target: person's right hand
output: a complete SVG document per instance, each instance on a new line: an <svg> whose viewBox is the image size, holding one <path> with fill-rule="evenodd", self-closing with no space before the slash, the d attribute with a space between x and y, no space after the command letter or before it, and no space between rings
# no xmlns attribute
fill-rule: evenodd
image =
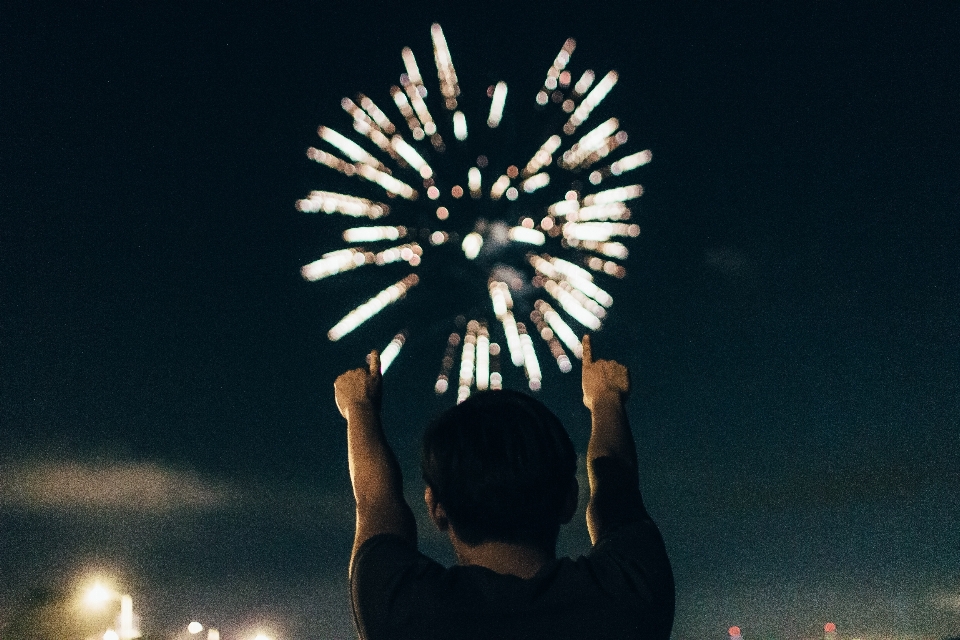
<svg viewBox="0 0 960 640"><path fill-rule="evenodd" d="M582 358L582 379L583 403L592 412L598 401L614 400L618 402L623 402L629 393L630 386L628 369L624 365L612 360L594 360L592 356L590 337L588 333L583 337L582 344L583 351Z"/></svg>
<svg viewBox="0 0 960 640"><path fill-rule="evenodd" d="M358 409L367 409L379 412L382 394L382 385L381 364L379 354L375 349L370 354L368 367L351 370L340 375L334 383L336 404L342 416L349 420L351 411Z"/></svg>

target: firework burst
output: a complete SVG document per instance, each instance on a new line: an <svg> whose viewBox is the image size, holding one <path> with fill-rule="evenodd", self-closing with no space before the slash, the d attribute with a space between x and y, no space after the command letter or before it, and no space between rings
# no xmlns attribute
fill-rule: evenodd
<svg viewBox="0 0 960 640"><path fill-rule="evenodd" d="M626 241L640 234L627 204L644 192L640 184L623 184L621 176L651 161L650 150L627 154L610 163L606 156L628 143L617 117L586 123L619 79L614 70L598 79L592 70L584 70L575 81L568 66L577 43L568 38L549 68L542 86L529 101L544 135L523 150L524 141L498 139L507 104L508 86L501 81L487 88L487 102L462 104L459 82L442 29L434 23L431 32L440 95L428 91L412 49L401 50L405 72L388 93L399 116L397 125L372 99L363 94L341 100L360 143L327 126L317 129L324 148L308 148L308 158L357 181L354 191L371 197L319 190L296 202L301 212L336 214L359 222L341 226L343 246L302 267L303 278L315 282L354 269L380 267L392 273L390 286L358 296L354 306L328 332L329 340L340 341L393 304L407 304L406 323L382 351L382 368L385 372L415 330L430 327L425 333L435 335L438 318L451 324L434 386L439 395L455 388L460 402L474 390L502 387L501 358L524 372L530 389L539 390L543 379L536 342L565 374L572 369L571 357L581 358L580 334L600 329L614 301L602 280L625 277ZM435 121L431 109L445 116Z"/></svg>

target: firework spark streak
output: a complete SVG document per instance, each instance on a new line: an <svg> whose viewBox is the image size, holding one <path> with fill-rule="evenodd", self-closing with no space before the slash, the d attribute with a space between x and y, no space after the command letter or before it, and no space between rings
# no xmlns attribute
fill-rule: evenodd
<svg viewBox="0 0 960 640"><path fill-rule="evenodd" d="M613 238L628 240L639 236L640 226L630 223L632 202L644 194L641 184L615 184L625 174L652 162L650 150L634 151L606 161L629 141L618 118L599 114L609 106L604 101L620 78L616 71L581 70L576 81L569 68L577 42L567 39L549 68L544 83L531 99L543 136L536 140L505 139L525 98L524 89L501 80L485 89L462 90L442 27L434 23L430 33L437 75L433 90L411 47L402 48L400 81L387 92L404 131L372 99L363 94L340 100L358 137L354 139L327 125L317 128L321 148L309 147L307 157L342 175L327 173L330 182L353 183L352 193L314 190L295 204L303 213L335 214L346 222L335 231L346 245L321 255L300 269L306 281L325 279L369 265L383 269L389 286L373 285L365 295L352 288L344 310L356 305L328 330L329 340L339 341L369 321L370 331L390 331L384 324L404 318L380 357L384 373L418 330L435 341L442 361L434 388L439 396L455 388L458 403L477 390L502 388L501 343L507 347L505 360L526 377L528 388L539 391L544 379L537 350L545 350L564 374L572 370L571 357L581 359L580 334L601 329L614 300L605 287L626 275L627 245ZM400 268L416 269L397 281ZM368 267L362 272L372 276L379 270ZM511 149L527 149L518 158ZM438 331L437 322L450 324Z"/></svg>

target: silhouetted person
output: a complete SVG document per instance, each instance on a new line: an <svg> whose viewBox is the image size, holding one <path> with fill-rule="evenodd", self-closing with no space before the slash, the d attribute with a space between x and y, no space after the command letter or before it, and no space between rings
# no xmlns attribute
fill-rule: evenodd
<svg viewBox="0 0 960 640"><path fill-rule="evenodd" d="M593 546L585 557L556 559L555 548L560 526L570 521L576 509L578 492L575 450L559 419L537 400L513 391L480 392L440 416L425 430L422 463L427 511L437 527L448 535L459 564L447 569L418 551L415 519L403 496L401 471L383 433L380 416L381 384L379 355L372 353L369 368L346 372L335 381L336 404L347 421L349 467L357 506L356 532L350 567L351 595L357 631L363 639L447 638L668 639L674 617L674 582L660 533L644 508L639 486L636 452L624 405L629 391L628 370L618 362L592 359L589 335L583 341L583 401L592 414L592 432L587 451L587 468L591 494L585 517Z"/></svg>

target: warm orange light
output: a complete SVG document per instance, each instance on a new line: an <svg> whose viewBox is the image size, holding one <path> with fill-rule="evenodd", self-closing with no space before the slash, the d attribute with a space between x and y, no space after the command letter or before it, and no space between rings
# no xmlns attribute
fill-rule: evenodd
<svg viewBox="0 0 960 640"><path fill-rule="evenodd" d="M824 625L824 631L827 633L832 633L836 632L836 626L833 622L829 622Z"/></svg>
<svg viewBox="0 0 960 640"><path fill-rule="evenodd" d="M464 192L462 186L456 185L451 189L451 193L454 198L461 198Z"/></svg>

